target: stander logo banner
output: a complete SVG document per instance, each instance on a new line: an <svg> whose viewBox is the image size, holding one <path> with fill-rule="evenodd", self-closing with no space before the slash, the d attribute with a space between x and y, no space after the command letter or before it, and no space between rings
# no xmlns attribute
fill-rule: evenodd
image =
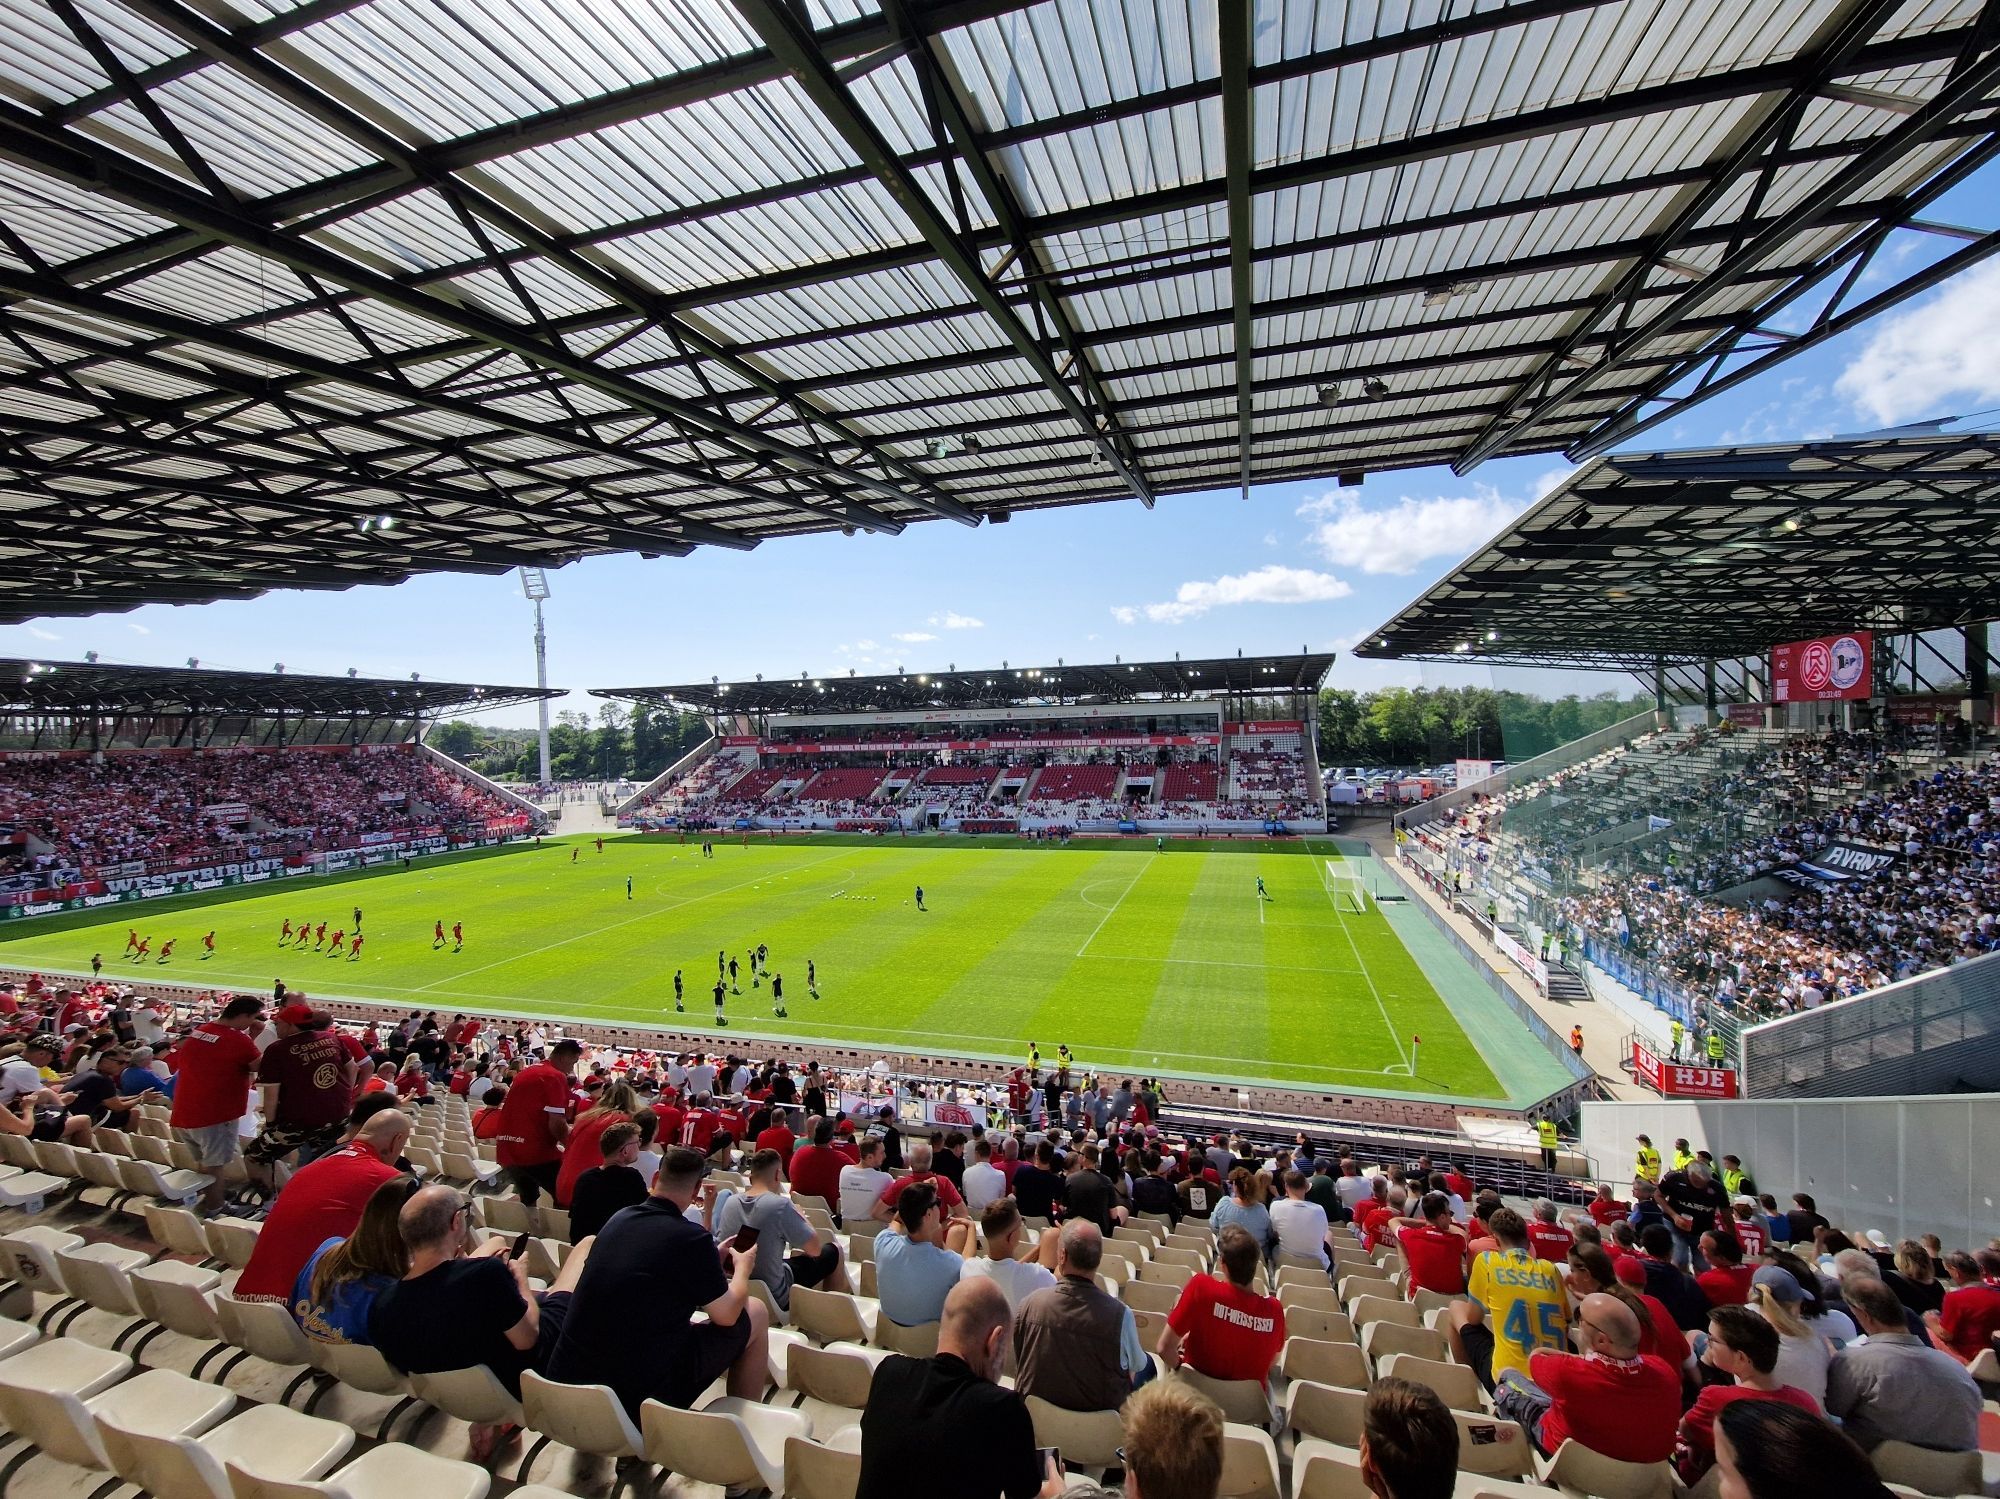
<svg viewBox="0 0 2000 1499"><path fill-rule="evenodd" d="M1825 637L1773 646L1771 657L1772 694L1774 702L1868 699L1872 694L1872 632L1863 630L1832 637Z"/></svg>

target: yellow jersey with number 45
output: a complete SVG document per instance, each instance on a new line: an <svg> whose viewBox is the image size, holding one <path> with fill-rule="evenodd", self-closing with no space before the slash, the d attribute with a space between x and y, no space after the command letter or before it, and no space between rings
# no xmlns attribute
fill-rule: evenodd
<svg viewBox="0 0 2000 1499"><path fill-rule="evenodd" d="M1491 1371L1496 1381L1508 1367L1527 1373L1530 1355L1538 1349L1564 1350L1567 1343L1568 1311L1567 1290L1561 1265L1535 1258L1523 1249L1484 1250L1474 1260L1468 1282L1468 1295L1485 1310L1485 1325L1495 1339Z"/></svg>

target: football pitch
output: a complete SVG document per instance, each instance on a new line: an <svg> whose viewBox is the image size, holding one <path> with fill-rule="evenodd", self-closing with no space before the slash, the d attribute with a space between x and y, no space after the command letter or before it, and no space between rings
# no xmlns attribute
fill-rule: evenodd
<svg viewBox="0 0 2000 1499"><path fill-rule="evenodd" d="M78 974L101 952L105 974L266 993L278 977L295 991L408 1005L711 1030L718 949L745 964L719 1037L817 1040L893 1053L919 1051L1022 1061L1032 1039L1048 1058L1065 1042L1083 1065L1106 1071L1486 1098L1506 1096L1487 1064L1382 914L1339 909L1324 885L1325 842L1212 850L1174 844L1052 847L834 839L719 841L711 859L675 838L571 837L397 868L107 908L5 928L0 963ZM353 907L362 907L366 946L358 960L278 940L282 921L350 928ZM746 953L762 942L783 982L789 1019L775 1017L768 986L752 987ZM169 963L120 957L131 929L152 941L177 940ZM463 949L432 940L437 921L464 924ZM684 974L686 1015L673 1013L675 969ZM807 994L807 960L817 965L819 998ZM215 954L204 959L200 938L214 930Z"/></svg>

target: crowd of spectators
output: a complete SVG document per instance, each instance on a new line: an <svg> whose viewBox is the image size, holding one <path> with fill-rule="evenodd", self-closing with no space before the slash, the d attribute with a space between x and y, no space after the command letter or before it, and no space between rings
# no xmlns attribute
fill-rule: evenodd
<svg viewBox="0 0 2000 1499"><path fill-rule="evenodd" d="M510 813L500 799L428 758L400 748L260 752L208 751L170 756L114 752L97 759L13 760L0 765L0 825L22 839L20 873L51 883L133 863L165 861L219 862L320 848L352 847L360 837L423 825L456 826Z"/></svg>
<svg viewBox="0 0 2000 1499"><path fill-rule="evenodd" d="M1011 1079L982 1128L908 1137L872 1105L844 1114L839 1090L886 1089L883 1076L716 1056L593 1049L535 1027L413 1011L392 1027L337 1024L294 995L282 1006L222 995L190 1007L37 985L5 996L19 1053L0 1063L0 1120L108 1116L118 1100L172 1098L174 1127L217 1175L229 1169L254 1109L262 1157L289 1176L261 1210L266 1221L234 1294L287 1304L309 1338L370 1343L410 1374L484 1365L510 1390L525 1374L610 1387L634 1417L648 1398L686 1407L718 1378L739 1398L758 1400L769 1386L769 1302L783 1309L796 1287L845 1288L847 1256L799 1210L815 1201L851 1234L871 1234L881 1316L903 1328L936 1327L936 1354L880 1360L862 1417L862 1493L890 1493L918 1463L951 1451L975 1494L1054 1494L1063 1478L1038 1456L1023 1400L1122 1414L1130 1495L1215 1494L1221 1415L1195 1388L1159 1375L1182 1366L1215 1381L1268 1381L1288 1338L1285 1303L1258 1284L1276 1257L1331 1266L1334 1224L1398 1258L1408 1295L1448 1298L1441 1324L1451 1351L1546 1454L1571 1439L1609 1458L1673 1464L1690 1485L1714 1465L1760 1499L1767 1439L1813 1470L1835 1450L1857 1475L1888 1440L1948 1453L1977 1450L1980 1390L1967 1369L2000 1337L2000 1241L1971 1252L1836 1230L1803 1193L1782 1213L1733 1155L1717 1163L1679 1141L1666 1161L1641 1138L1628 1201L1606 1184L1586 1210L1509 1206L1495 1189L1448 1161L1369 1163L1303 1134L1283 1148L1169 1131L1151 1080L1093 1079L1068 1061ZM545 1194L569 1206L574 1247L544 1287L501 1235L480 1239L459 1189L418 1183L404 1160L413 1117L446 1093L463 1096L509 1187L531 1206ZM1448 1492L1459 1446L1449 1412L1423 1387L1379 1379L1368 1394L1361 1467L1378 1495ZM1132 1309L1099 1281L1107 1237L1142 1212L1209 1223L1216 1261L1184 1283L1156 1338L1140 1339ZM78 1098L78 1082L102 1074L120 1090L137 1064L140 1093ZM474 1457L489 1459L510 1433L475 1427ZM1443 1488L1410 1487L1427 1463Z"/></svg>

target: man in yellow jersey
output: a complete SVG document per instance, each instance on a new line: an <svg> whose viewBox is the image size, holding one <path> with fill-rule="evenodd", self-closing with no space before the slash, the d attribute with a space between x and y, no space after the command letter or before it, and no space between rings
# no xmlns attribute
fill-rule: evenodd
<svg viewBox="0 0 2000 1499"><path fill-rule="evenodd" d="M1676 1171L1685 1171L1696 1159L1686 1138L1677 1138L1674 1143L1672 1158L1672 1169Z"/></svg>
<svg viewBox="0 0 2000 1499"><path fill-rule="evenodd" d="M1552 1120L1545 1118L1537 1123L1538 1140L1541 1150L1543 1169L1549 1172L1556 1171L1559 1137L1556 1125Z"/></svg>
<svg viewBox="0 0 2000 1499"><path fill-rule="evenodd" d="M1711 1030L1707 1036L1706 1049L1709 1065L1718 1069L1725 1067L1726 1043L1720 1031Z"/></svg>
<svg viewBox="0 0 2000 1499"><path fill-rule="evenodd" d="M1636 1178L1657 1183L1662 1174L1662 1159L1660 1153L1653 1145L1648 1135L1642 1133L1636 1137L1637 1145L1634 1173Z"/></svg>
<svg viewBox="0 0 2000 1499"><path fill-rule="evenodd" d="M1677 1018L1671 1021L1670 1030L1670 1059L1676 1062L1684 1061L1683 1050L1685 1038L1685 1028L1681 1020Z"/></svg>
<svg viewBox="0 0 2000 1499"><path fill-rule="evenodd" d="M1488 1391L1506 1369L1518 1369L1525 1378L1530 1356L1539 1349L1561 1350L1566 1346L1569 1310L1563 1266L1533 1257L1527 1246L1527 1225L1519 1213L1505 1206L1492 1212L1486 1226L1499 1247L1475 1255L1468 1281L1469 1301L1453 1301L1444 1328L1455 1359L1470 1366Z"/></svg>

